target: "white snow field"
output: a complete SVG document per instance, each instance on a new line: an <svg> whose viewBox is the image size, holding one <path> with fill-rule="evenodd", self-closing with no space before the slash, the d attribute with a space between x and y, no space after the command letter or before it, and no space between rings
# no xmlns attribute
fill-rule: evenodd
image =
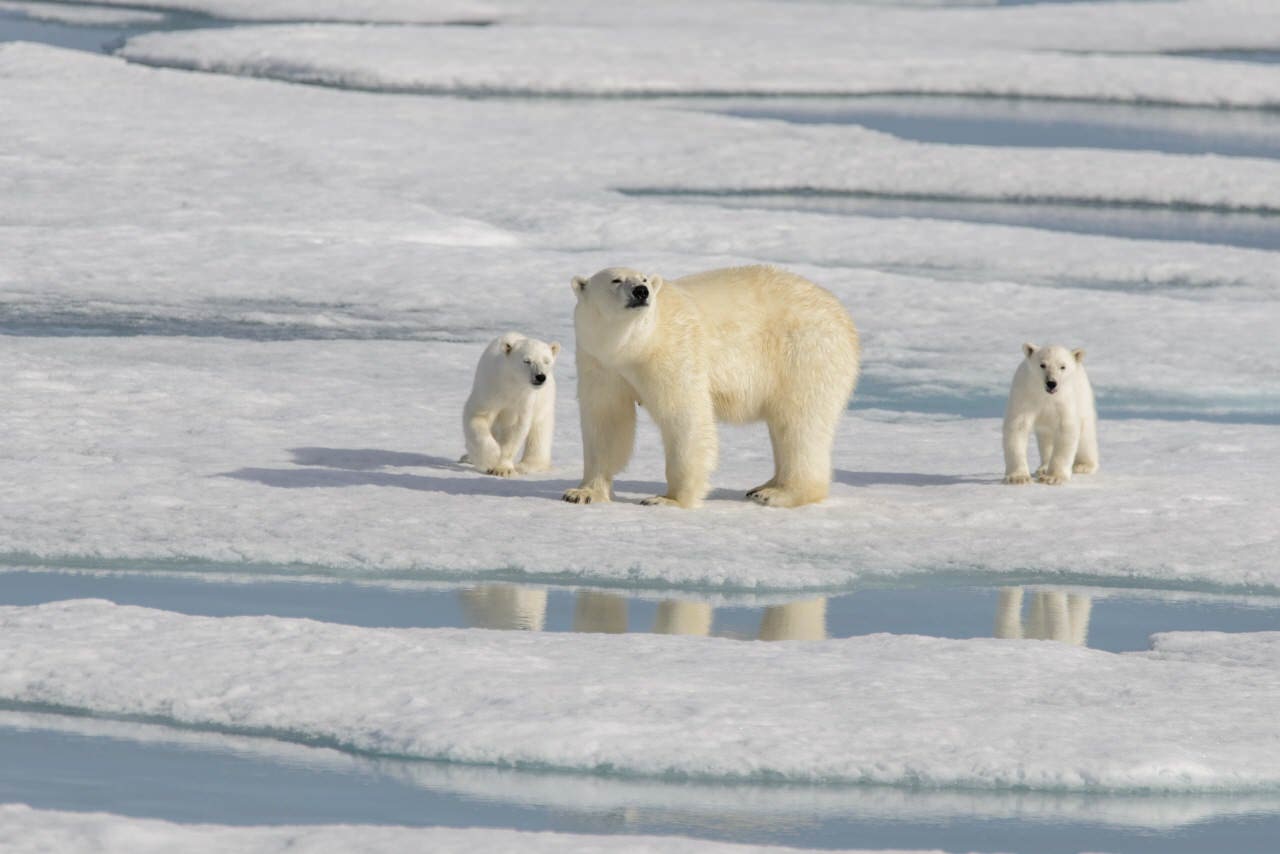
<svg viewBox="0 0 1280 854"><path fill-rule="evenodd" d="M130 39L121 55L152 64L387 91L532 94L838 94L927 93L1241 106L1275 106L1280 69L1258 65L1129 54L1225 47L1273 47L1280 38L1280 8L1247 0L1186 0L1162 5L1159 15L1145 2L1049 4L1008 8L917 9L825 3L730 2L645 4L643 15L605 3L508 4L505 25L491 28L405 28L311 25L153 33Z"/></svg>
<svg viewBox="0 0 1280 854"><path fill-rule="evenodd" d="M1064 645L877 635L819 643L746 644L655 635L564 635L456 630L368 629L270 617L214 619L81 599L25 608L0 607L0 631L12 647L0 679L0 697L6 705L163 721L233 733L258 734L385 756L661 777L1168 792L1267 789L1280 785L1280 751L1266 710L1280 705L1279 633L1157 635L1150 653L1113 654Z"/></svg>
<svg viewBox="0 0 1280 854"><path fill-rule="evenodd" d="M1280 65L1171 55L1200 49L1273 50L1280 41L1280 5L1243 0L1047 3L1000 8L984 2L674 2L113 0L64 10L4 0L3 14L159 27L110 56L0 42L0 493L0 568L352 581L385 587L508 581L718 600L810 597L872 583L1090 584L1271 601L1280 593L1280 373L1275 370L1277 252L1228 246L1207 226L1197 240L1140 240L946 219L931 203L1050 207L1090 214L1257 228L1280 222L1280 159L1150 151L915 142L860 127L725 115L725 93L783 106L789 97L933 94L1146 104L1143 122L1185 133L1192 116L1229 138L1213 118L1280 106ZM535 808L679 811L690 786L716 811L752 810L770 832L801 812L921 826L977 815L1066 828L1103 824L1157 831L1279 815L1280 631L1157 634L1146 651L1117 654L1045 641L878 635L770 644L697 637L369 628L277 616L203 617L92 600L0 606L0 728L11 741L59 721L88 740L172 740L300 767L359 766L423 789ZM664 487L661 442L646 416L614 503L577 507L559 500L582 474L569 279L620 263L671 277L748 262L781 264L829 288L854 315L864 342L862 381L836 439L831 499L793 512L757 507L743 493L772 473L764 427L724 428L712 495L696 512L639 505ZM73 812L8 788L0 808L0 848L133 850L759 850L688 840L523 834L499 829L230 827ZM1024 341L1082 346L1099 399L1102 469L1061 487L1004 487L999 414ZM483 345L508 328L564 343L552 472L501 480L462 467L461 408ZM791 210L812 198L917 204L912 218Z"/></svg>
<svg viewBox="0 0 1280 854"><path fill-rule="evenodd" d="M10 854L46 854L50 852L93 851L102 854L168 854L177 851L193 854L397 854L408 851L429 851L444 854L468 854L479 851L507 854L645 854L660 852L676 854L785 854L797 848L730 844L672 837L600 836L479 829L427 828L423 829L360 825L332 825L281 827L237 827L177 824L163 821L125 818L101 813L76 813L33 809L20 805L0 805L0 847ZM910 852L881 850L878 854L906 854Z"/></svg>

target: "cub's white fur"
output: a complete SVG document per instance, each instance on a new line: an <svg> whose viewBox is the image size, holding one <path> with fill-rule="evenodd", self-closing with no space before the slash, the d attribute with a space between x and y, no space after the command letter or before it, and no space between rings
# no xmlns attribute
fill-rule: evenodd
<svg viewBox="0 0 1280 854"><path fill-rule="evenodd" d="M467 453L461 460L488 474L508 477L520 472L542 471L550 468L551 444L554 426L555 385L552 369L561 346L557 343L548 344L510 331L490 343L479 360L471 393L464 407L463 422ZM523 444L525 452L518 466L513 460Z"/></svg>
<svg viewBox="0 0 1280 854"><path fill-rule="evenodd" d="M704 499L717 456L716 422L767 422L774 454L775 476L747 494L761 504L789 507L822 500L828 493L831 476L831 450L837 425L856 384L860 356L857 332L849 314L831 293L794 274L763 265L710 271L671 281L626 268L611 268L573 280L578 381L584 450L584 474L581 484L563 497L574 504L610 500L612 480L627 465L633 449L637 403L644 406L661 431L665 451L667 492L643 503L695 507Z"/></svg>
<svg viewBox="0 0 1280 854"><path fill-rule="evenodd" d="M1003 426L1003 443L1005 462L1005 484L1025 484L1031 481L1027 458L1028 434L1034 429L1042 463L1034 474L1041 483L1060 484L1070 479L1072 473L1093 473L1098 467L1097 418L1093 391L1083 364L1084 349L1069 350L1061 346L1040 347L1026 342L1023 346L1024 358L1015 372Z"/></svg>

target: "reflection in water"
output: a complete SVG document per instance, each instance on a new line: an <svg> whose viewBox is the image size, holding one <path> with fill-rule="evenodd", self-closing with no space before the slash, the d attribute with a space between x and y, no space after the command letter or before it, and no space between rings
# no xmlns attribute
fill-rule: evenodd
<svg viewBox="0 0 1280 854"><path fill-rule="evenodd" d="M821 640L827 638L826 621L827 598L821 597L766 608L761 622L759 636L760 640Z"/></svg>
<svg viewBox="0 0 1280 854"><path fill-rule="evenodd" d="M653 633L701 636L710 635L713 619L713 609L709 603L674 600L665 600L659 604L653 627Z"/></svg>
<svg viewBox="0 0 1280 854"><path fill-rule="evenodd" d="M547 598L547 590L508 584L493 584L461 590L461 596L469 626L477 628L541 631L545 625Z"/></svg>
<svg viewBox="0 0 1280 854"><path fill-rule="evenodd" d="M542 631L545 627L548 601L547 591L510 584L488 584L462 590L461 598L468 625L476 628ZM764 609L756 637L762 640L821 640L828 636L826 623L827 599L823 597L769 606ZM617 594L586 590L576 593L571 630L576 632L621 634L629 631L628 599ZM669 599L658 603L651 632L658 634L708 636L713 634L714 609L711 603ZM746 637L736 633L723 636Z"/></svg>
<svg viewBox="0 0 1280 854"><path fill-rule="evenodd" d="M583 591L578 594L574 613L573 630L577 632L618 634L627 632L627 601L624 597L612 594L588 591Z"/></svg>
<svg viewBox="0 0 1280 854"><path fill-rule="evenodd" d="M1033 591L1025 625L1022 618L1023 591L1021 587L1002 588L999 595L995 619L994 634L996 638L1017 639L1021 638L1054 640L1080 646L1086 645L1091 611L1091 597L1055 591Z"/></svg>

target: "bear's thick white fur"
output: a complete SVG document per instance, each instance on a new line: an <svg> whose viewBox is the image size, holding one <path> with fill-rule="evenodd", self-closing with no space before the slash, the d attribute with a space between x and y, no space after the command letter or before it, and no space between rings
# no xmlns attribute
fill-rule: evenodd
<svg viewBox="0 0 1280 854"><path fill-rule="evenodd" d="M467 453L461 460L486 473L506 477L522 472L544 471L551 465L551 444L554 427L555 383L552 370L561 345L528 338L518 333L509 332L491 342L482 355L478 364L471 393L464 407L463 424ZM523 444L524 454L518 466L514 459Z"/></svg>
<svg viewBox="0 0 1280 854"><path fill-rule="evenodd" d="M1032 478L1027 459L1028 434L1034 430L1042 463L1034 474L1041 483L1060 484L1070 479L1072 473L1093 473L1098 467L1097 418L1093 391L1083 364L1084 349L1069 350L1061 346L1040 347L1026 342L1023 346L1024 358L1015 372L1003 425L1003 443L1005 462L1005 484L1027 484Z"/></svg>
<svg viewBox="0 0 1280 854"><path fill-rule="evenodd" d="M695 507L704 499L717 456L716 422L767 422L774 455L775 476L747 494L761 504L791 507L821 500L829 493L833 437L856 383L860 354L857 331L847 311L831 293L796 275L764 265L708 271L672 281L626 268L611 268L573 280L578 383L584 450L584 473L581 485L565 492L564 499L576 503L611 500L612 479L625 468L633 449L637 403L647 410L661 431L665 450L667 492L643 502Z"/></svg>

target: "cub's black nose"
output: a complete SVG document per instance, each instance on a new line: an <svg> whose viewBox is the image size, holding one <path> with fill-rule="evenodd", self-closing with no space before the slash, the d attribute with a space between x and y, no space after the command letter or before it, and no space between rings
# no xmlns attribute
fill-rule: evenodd
<svg viewBox="0 0 1280 854"><path fill-rule="evenodd" d="M1057 382L1053 380L1047 380L1046 383L1046 388L1051 391L1055 390L1057 386Z"/></svg>
<svg viewBox="0 0 1280 854"><path fill-rule="evenodd" d="M649 294L649 289L644 285L637 285L632 290L632 297L634 301L641 302L647 301Z"/></svg>
<svg viewBox="0 0 1280 854"><path fill-rule="evenodd" d="M541 373L534 375L532 381L534 385L541 385L545 383L546 379L546 375Z"/></svg>

